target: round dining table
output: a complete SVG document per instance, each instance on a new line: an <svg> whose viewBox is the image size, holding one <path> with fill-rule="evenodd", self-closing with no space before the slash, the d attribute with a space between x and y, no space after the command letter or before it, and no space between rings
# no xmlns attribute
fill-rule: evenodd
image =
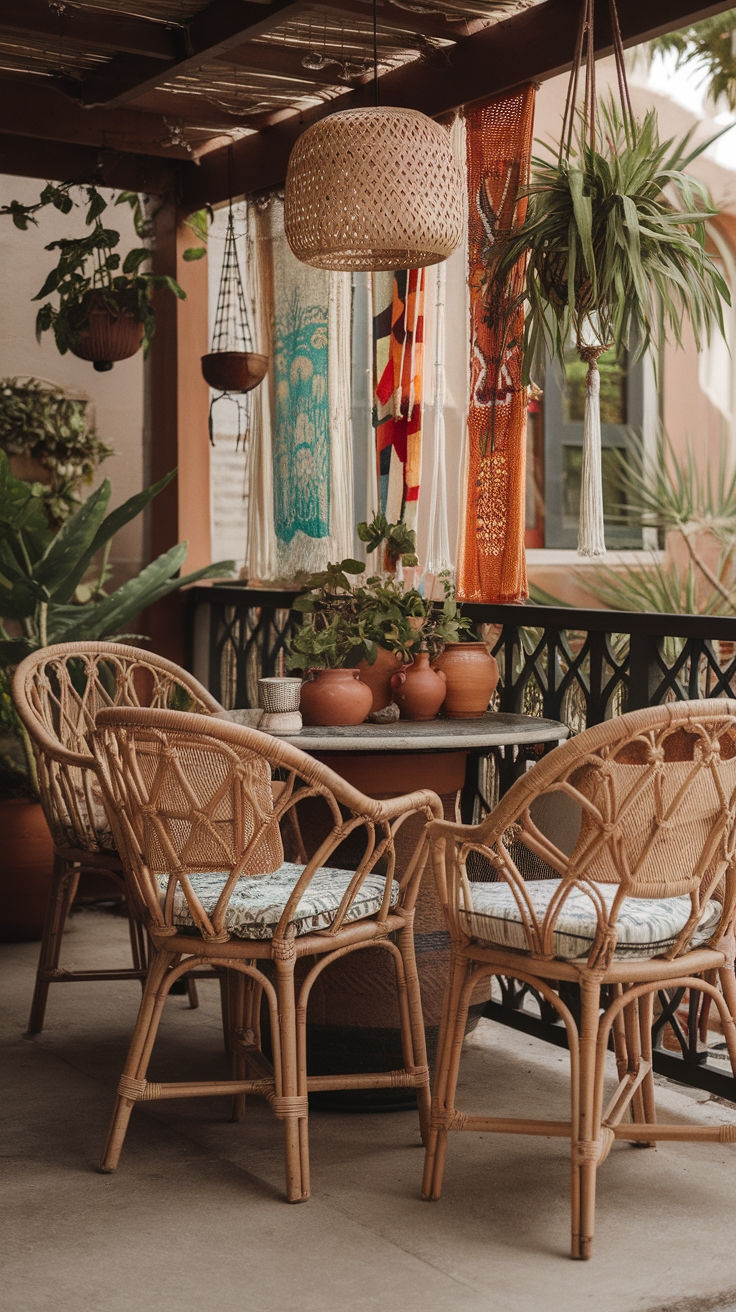
<svg viewBox="0 0 736 1312"><path fill-rule="evenodd" d="M307 727L282 739L319 759L369 797L385 798L427 787L440 796L446 819L472 821L476 797L479 760L498 749L527 748L556 744L566 739L570 730L563 723L533 715L488 712L478 719L442 719L333 727ZM336 962L321 976L310 997L308 1044L310 1074L387 1071L403 1066L395 982L390 956L370 947ZM426 869L418 897L415 916L415 941L429 1060L434 1059L450 955L450 942L431 869ZM398 1110L415 1106L414 1091L409 1089L343 1091L318 1095L314 1101L343 1110ZM421 818L413 816L399 831L396 842L397 873L411 855L420 836ZM469 1026L476 1024L490 995L490 983L486 980L472 1001ZM260 711L227 711L224 717L256 728ZM314 850L323 832L317 823L315 841L309 842L310 821L299 820L308 848Z"/></svg>

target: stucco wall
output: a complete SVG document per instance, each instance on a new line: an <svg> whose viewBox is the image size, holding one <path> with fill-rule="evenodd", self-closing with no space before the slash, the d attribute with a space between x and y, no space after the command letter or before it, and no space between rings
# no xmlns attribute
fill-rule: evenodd
<svg viewBox="0 0 736 1312"><path fill-rule="evenodd" d="M101 438L117 452L100 468L97 481L109 476L112 486L111 509L143 488L144 365L141 353L127 360L116 363L110 373L95 373L92 364L57 352L51 333L45 334L40 345L35 341L35 318L39 304L31 302L56 259L55 253L43 250L49 242L84 232L83 210L76 210L66 217L50 207L38 214L38 225L22 233L8 217L0 218L0 265L3 281L0 302L0 377L32 375L75 390L89 398L93 418ZM120 531L114 541L111 556L116 584L139 571L143 558L143 522L141 517ZM15 198L26 205L37 200L43 183L0 174L0 206ZM121 251L139 244L127 206L111 210L108 225L121 232Z"/></svg>

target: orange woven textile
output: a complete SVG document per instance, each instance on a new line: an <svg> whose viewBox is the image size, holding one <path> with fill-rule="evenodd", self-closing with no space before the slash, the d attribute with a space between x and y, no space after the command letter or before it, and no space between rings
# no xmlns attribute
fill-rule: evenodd
<svg viewBox="0 0 736 1312"><path fill-rule="evenodd" d="M524 219L525 201L517 202L518 189L528 181L536 90L531 86L468 112L466 117L469 214L468 253L470 300L470 396L468 416L468 462L466 506L458 570L457 595L463 601L522 602L528 595L524 546L525 499L526 392L521 383L523 311L509 312L509 298L487 278L488 254L497 238Z"/></svg>

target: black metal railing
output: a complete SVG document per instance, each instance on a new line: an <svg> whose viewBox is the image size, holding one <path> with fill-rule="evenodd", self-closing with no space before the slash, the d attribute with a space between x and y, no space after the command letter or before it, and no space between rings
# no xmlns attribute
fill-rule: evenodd
<svg viewBox="0 0 736 1312"><path fill-rule="evenodd" d="M535 714L564 722L573 734L626 711L675 700L736 696L736 618L569 609L538 606L465 604L462 611L471 618L499 661L500 677L492 705L502 712ZM227 708L256 705L258 677L282 673L286 644L302 615L291 608L297 591L267 591L232 585L192 588L188 594L187 625L189 667ZM736 1084L729 1067L704 1050L707 1015L702 994L692 995L684 1018L682 993L662 992L654 1034L654 1069L672 1078L736 1101ZM525 767L532 749L496 750L489 758L475 759L463 795L464 819L477 818ZM565 1029L532 990L508 980L498 999L488 1004L487 1016L565 1047Z"/></svg>

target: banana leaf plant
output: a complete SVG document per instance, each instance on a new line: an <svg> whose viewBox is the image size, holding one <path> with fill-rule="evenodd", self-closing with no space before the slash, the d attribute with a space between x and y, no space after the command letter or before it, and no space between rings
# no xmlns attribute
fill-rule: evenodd
<svg viewBox="0 0 736 1312"><path fill-rule="evenodd" d="M9 676L15 666L32 651L51 644L109 638L138 639L143 635L124 631L140 612L182 586L207 577L221 577L234 571L234 561L221 561L185 575L180 574L186 558L188 543L179 543L143 569L139 574L108 595L105 590L112 537L126 524L135 519L174 476L176 470L151 487L134 496L108 514L111 485L107 478L56 533L48 528L42 500L34 486L13 477L6 454L0 450L0 696L0 727L13 730L22 744L30 778L36 774L29 742L8 701ZM102 564L90 584L89 575L100 552Z"/></svg>

